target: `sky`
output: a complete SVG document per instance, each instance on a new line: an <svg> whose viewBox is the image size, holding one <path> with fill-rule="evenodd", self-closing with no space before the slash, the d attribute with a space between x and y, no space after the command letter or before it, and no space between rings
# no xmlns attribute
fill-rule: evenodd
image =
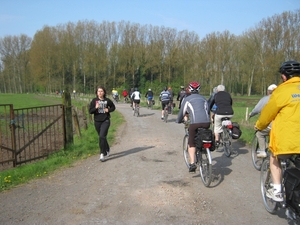
<svg viewBox="0 0 300 225"><path fill-rule="evenodd" d="M264 19L280 14L286 11L294 12L300 9L300 0L0 0L0 38L10 35L15 36L23 34L33 38L35 33L39 30L42 30L44 26L55 26L71 22L76 23L79 21L97 21L100 25L103 21L112 22L119 22L123 21L145 25L162 26L170 28L174 28L178 31L186 30L190 32L195 32L202 38L213 32L218 32L222 33L226 30L235 35L240 35L249 29L254 28Z"/></svg>

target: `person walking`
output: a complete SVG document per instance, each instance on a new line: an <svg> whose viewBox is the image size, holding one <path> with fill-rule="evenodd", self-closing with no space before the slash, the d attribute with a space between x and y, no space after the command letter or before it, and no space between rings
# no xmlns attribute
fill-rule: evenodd
<svg viewBox="0 0 300 225"><path fill-rule="evenodd" d="M108 157L110 153L110 147L107 140L107 136L110 125L110 113L114 111L116 109L115 105L112 100L106 97L106 89L102 86L98 86L95 93L97 97L93 99L92 100L90 104L89 111L90 114L94 114L94 125L96 130L99 137L100 156L99 160L103 162L105 161L105 157Z"/></svg>

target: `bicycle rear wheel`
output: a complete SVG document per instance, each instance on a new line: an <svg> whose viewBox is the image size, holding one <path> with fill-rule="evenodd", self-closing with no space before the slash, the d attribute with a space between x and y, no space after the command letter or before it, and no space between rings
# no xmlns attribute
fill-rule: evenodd
<svg viewBox="0 0 300 225"><path fill-rule="evenodd" d="M186 135L185 135L183 139L183 155L185 162L186 165L189 169L190 161L190 157L188 151L188 137L190 136Z"/></svg>
<svg viewBox="0 0 300 225"><path fill-rule="evenodd" d="M253 165L256 170L261 170L261 167L263 162L263 158L258 158L257 155L257 151L259 147L258 140L256 136L257 135L255 135L252 141L251 148L251 156Z"/></svg>
<svg viewBox="0 0 300 225"><path fill-rule="evenodd" d="M269 158L262 163L261 169L260 180L261 192L265 208L269 213L274 214L278 206L276 202L266 196L266 191L271 188L272 181L270 168L269 165Z"/></svg>
<svg viewBox="0 0 300 225"><path fill-rule="evenodd" d="M223 148L225 156L230 157L231 153L231 139L226 127L223 127L222 140L223 138Z"/></svg>
<svg viewBox="0 0 300 225"><path fill-rule="evenodd" d="M164 122L166 122L167 124L168 114L168 108L166 107L164 111Z"/></svg>
<svg viewBox="0 0 300 225"><path fill-rule="evenodd" d="M198 159L200 174L203 183L207 188L210 184L212 179L212 163L211 154L209 148L204 148L206 149L202 149L200 157L200 159Z"/></svg>

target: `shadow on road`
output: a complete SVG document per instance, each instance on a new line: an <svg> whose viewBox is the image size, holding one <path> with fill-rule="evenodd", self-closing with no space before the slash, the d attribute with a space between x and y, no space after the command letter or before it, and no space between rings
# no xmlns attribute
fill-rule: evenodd
<svg viewBox="0 0 300 225"><path fill-rule="evenodd" d="M156 146L148 146L146 147L137 147L132 149L126 150L125 151L113 154L111 154L109 158L106 159L108 160L114 159L118 158L132 154L134 154L138 152L153 148Z"/></svg>

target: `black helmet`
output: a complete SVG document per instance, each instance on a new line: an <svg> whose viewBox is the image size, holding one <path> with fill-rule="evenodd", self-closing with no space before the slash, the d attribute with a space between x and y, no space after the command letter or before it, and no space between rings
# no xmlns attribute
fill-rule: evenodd
<svg viewBox="0 0 300 225"><path fill-rule="evenodd" d="M138 91L138 88L136 87L133 89L136 91Z"/></svg>
<svg viewBox="0 0 300 225"><path fill-rule="evenodd" d="M285 62L281 65L281 66L279 70L280 73L286 75L288 79L289 78L291 77L295 74L300 75L300 63L296 61L287 61Z"/></svg>
<svg viewBox="0 0 300 225"><path fill-rule="evenodd" d="M163 90L166 91L169 89L165 86Z"/></svg>
<svg viewBox="0 0 300 225"><path fill-rule="evenodd" d="M200 88L200 83L193 81L194 82L190 82L189 87L190 92L193 93L198 92Z"/></svg>

